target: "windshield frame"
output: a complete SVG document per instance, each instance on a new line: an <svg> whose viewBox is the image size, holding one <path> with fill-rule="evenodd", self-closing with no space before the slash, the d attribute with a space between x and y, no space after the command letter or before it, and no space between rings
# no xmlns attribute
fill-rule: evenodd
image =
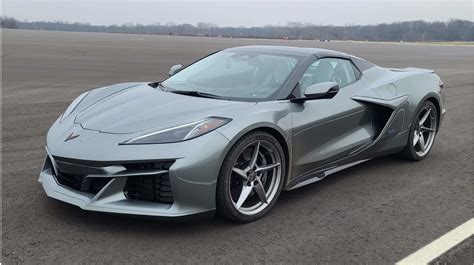
<svg viewBox="0 0 474 265"><path fill-rule="evenodd" d="M282 92L287 91L288 83L293 80L294 75L298 73L302 65L305 61L306 57L298 54L284 53L279 53L279 52L264 50L266 51L247 49L240 49L233 48L229 49L223 49L209 54L189 64L182 68L179 72L183 71L187 68L211 56L221 52L231 52L238 51L254 53L265 55L271 55L285 57L289 57L295 59L296 61L295 65L286 78L282 83L272 94L265 98L238 97L232 96L222 96L222 98L211 98L218 100L226 100L248 102L257 102L272 101L285 98L279 98L282 94ZM177 91L188 91L173 88L161 83L163 83L173 76L168 76L160 82L165 89L170 92ZM206 93L210 93L206 91L200 91L197 89L191 89L201 92Z"/></svg>

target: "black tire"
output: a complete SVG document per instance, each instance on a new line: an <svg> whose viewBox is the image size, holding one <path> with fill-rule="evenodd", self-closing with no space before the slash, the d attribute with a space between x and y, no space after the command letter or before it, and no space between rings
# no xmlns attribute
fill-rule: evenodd
<svg viewBox="0 0 474 265"><path fill-rule="evenodd" d="M216 211L218 215L230 220L245 223L255 221L263 216L273 207L279 196L286 179L287 164L283 150L277 139L268 133L261 131L254 131L242 137L239 141L235 143L226 156L223 162L218 178L216 196ZM242 151L255 141L261 141L274 146L281 160L280 174L280 182L274 186L277 190L271 201L268 201L267 206L258 213L250 215L239 212L234 205L232 200L230 188L231 182L232 169L235 163Z"/></svg>
<svg viewBox="0 0 474 265"><path fill-rule="evenodd" d="M429 107L435 116L433 117L436 121L433 136L433 143L435 138L438 127L439 126L438 121L439 114L436 107L431 101L427 100L421 104L414 116L412 124L410 128L408 141L406 146L404 150L399 153L399 157L409 160L414 161L418 161L422 160L427 157L430 152L432 148L432 143L426 153L422 155L418 154L413 143L414 142L415 132L418 128L418 123L420 115Z"/></svg>

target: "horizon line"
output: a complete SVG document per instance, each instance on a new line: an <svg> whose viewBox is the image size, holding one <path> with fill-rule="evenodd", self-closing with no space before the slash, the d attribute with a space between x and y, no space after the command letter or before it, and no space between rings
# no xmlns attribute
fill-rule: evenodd
<svg viewBox="0 0 474 265"><path fill-rule="evenodd" d="M432 21L420 19L421 20L404 20L388 22L377 23L369 24L347 24L343 25L325 24L315 24L310 22L294 21L288 21L282 24L284 25L276 24L268 24L247 26L241 25L237 26L221 25L213 22L205 21L201 21L193 24L191 23L178 23L170 21L165 22L161 22L149 23L145 24L132 22L124 22L121 24L95 24L88 22L83 22L63 20L30 20L26 19L20 20L14 17L4 14L0 17L3 19L13 19L19 22L28 23L36 23L40 22L45 23L53 23L76 24L95 26L128 26L127 23L131 26L143 25L144 26L167 26L190 25L197 27L199 23L210 24L214 26L209 28L253 28L276 27L292 27L287 24L295 23L296 24L300 24L301 27L317 26L328 27L340 27L363 26L374 26L388 24L397 24L409 22L441 23L446 23L457 20L462 21L466 21L474 23L474 20L465 19L459 18L450 18L446 21L440 20L434 20Z"/></svg>

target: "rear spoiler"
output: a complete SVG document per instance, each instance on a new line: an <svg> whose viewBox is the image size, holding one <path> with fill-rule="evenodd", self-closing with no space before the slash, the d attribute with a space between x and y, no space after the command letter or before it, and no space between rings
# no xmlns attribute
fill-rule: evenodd
<svg viewBox="0 0 474 265"><path fill-rule="evenodd" d="M408 72L425 73L434 73L434 70L430 69L416 68L412 67L408 67L406 68L401 69L399 68L388 68L388 70L395 72Z"/></svg>

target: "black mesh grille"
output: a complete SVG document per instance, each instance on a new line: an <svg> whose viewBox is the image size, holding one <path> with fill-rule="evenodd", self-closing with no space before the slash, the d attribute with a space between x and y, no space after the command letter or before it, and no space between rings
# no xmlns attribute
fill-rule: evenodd
<svg viewBox="0 0 474 265"><path fill-rule="evenodd" d="M128 177L126 184L124 188L124 194L128 199L155 202L165 203L169 204L173 203L173 197L168 173L161 174L152 176L132 176Z"/></svg>
<svg viewBox="0 0 474 265"><path fill-rule="evenodd" d="M81 188L84 177L84 176L73 174L71 174L59 171L58 173L60 174L56 175L56 178L61 185L67 186L74 189L79 190Z"/></svg>
<svg viewBox="0 0 474 265"><path fill-rule="evenodd" d="M95 194L99 192L112 178L86 178L82 175L74 174L59 171L59 174L55 176L57 180L61 185L69 187L76 190Z"/></svg>

